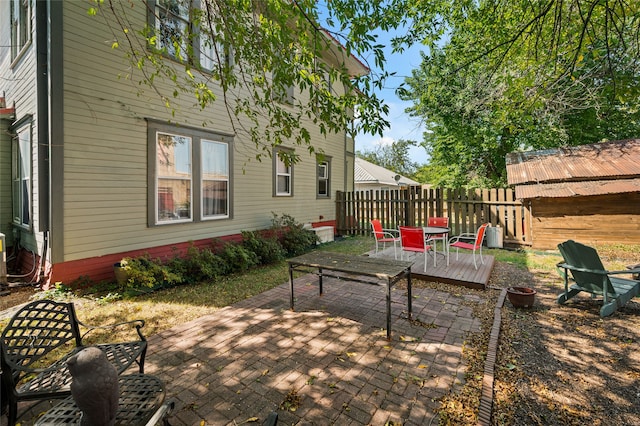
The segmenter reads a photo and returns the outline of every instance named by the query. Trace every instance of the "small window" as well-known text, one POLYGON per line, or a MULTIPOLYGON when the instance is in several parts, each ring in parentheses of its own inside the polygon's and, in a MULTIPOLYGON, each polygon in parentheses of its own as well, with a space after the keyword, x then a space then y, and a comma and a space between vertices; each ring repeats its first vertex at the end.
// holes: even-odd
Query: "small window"
POLYGON ((13 207, 13 222, 18 225, 27 228, 31 227, 31 206, 32 184, 32 167, 31 126, 30 124, 19 129, 13 139, 12 146, 12 187, 13 207))
POLYGON ((292 196, 293 194, 292 187, 293 189, 293 165, 285 159, 281 158, 278 154, 281 150, 276 150, 274 154, 274 196, 292 196))
POLYGON ((11 5, 11 56, 13 60, 21 53, 30 40, 31 34, 31 21, 30 0, 12 0, 11 5))
POLYGON ((165 51, 166 55, 181 61, 186 61, 188 57, 189 23, 189 13, 191 0, 156 0, 154 25, 156 32, 156 48, 165 51))
POLYGON ((272 99, 277 102, 283 104, 293 106, 295 98, 294 97, 294 85, 289 85, 285 87, 275 87, 274 85, 272 99))
POLYGON ((317 167, 317 198, 330 198, 330 164, 329 160, 325 158, 324 160, 318 160, 317 167))

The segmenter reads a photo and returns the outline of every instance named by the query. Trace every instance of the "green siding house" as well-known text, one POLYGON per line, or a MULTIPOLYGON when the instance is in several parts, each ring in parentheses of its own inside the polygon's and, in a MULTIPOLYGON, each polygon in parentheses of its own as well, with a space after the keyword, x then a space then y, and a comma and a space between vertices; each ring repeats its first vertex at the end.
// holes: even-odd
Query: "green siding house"
MULTIPOLYGON (((121 49, 112 49, 114 21, 110 24, 107 10, 103 20, 87 13, 92 2, 70 1, 9 0, 0 2, 0 233, 4 234, 10 256, 21 260, 26 280, 46 285, 59 281, 68 282, 84 274, 95 280, 113 279, 113 264, 123 257, 148 253, 155 257, 171 254, 172 248, 185 249, 189 244, 206 245, 214 238, 236 239, 241 231, 269 228, 273 213, 292 215, 298 222, 321 226, 335 224, 335 192, 353 190, 354 144, 347 134, 325 134, 309 124, 312 144, 326 153, 320 158, 301 147, 285 143, 277 149, 295 150, 301 161, 289 166, 275 155, 268 161, 246 161, 255 157, 255 147, 237 135, 222 102, 204 110, 192 107, 193 101, 179 100, 175 115, 152 93, 142 95, 121 49)), ((353 75, 363 75, 369 70, 353 57, 346 56, 338 45, 324 60, 331 66, 346 66, 353 75)), ((131 26, 141 28, 157 16, 154 2, 142 2, 128 12, 131 26)), ((287 95, 289 102, 304 102, 306 94, 294 87, 287 95)), ((182 67, 167 57, 168 65, 182 67)))

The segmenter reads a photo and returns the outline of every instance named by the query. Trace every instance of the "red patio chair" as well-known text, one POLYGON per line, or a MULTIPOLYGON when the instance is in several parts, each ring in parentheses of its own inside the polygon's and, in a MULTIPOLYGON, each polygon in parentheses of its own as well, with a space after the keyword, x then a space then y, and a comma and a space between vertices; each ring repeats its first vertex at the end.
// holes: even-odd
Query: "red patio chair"
MULTIPOLYGON (((412 252, 419 252, 424 253, 424 270, 426 273, 427 259, 427 253, 431 250, 431 246, 427 244, 424 232, 422 227, 413 227, 399 226, 401 245, 401 259, 403 259, 403 254, 405 251, 412 252)), ((434 260, 434 267, 435 265, 435 253, 433 254, 434 260)))
POLYGON ((474 251, 473 252, 473 259, 475 268, 478 269, 476 261, 476 253, 479 253, 481 263, 484 264, 482 253, 483 242, 486 228, 491 225, 488 222, 480 226, 475 234, 469 233, 464 233, 450 239, 449 242, 449 247, 456 247, 456 260, 458 260, 458 254, 460 248, 474 251))
POLYGON ((375 239, 376 244, 375 253, 378 253, 379 249, 379 244, 382 244, 384 250, 386 247, 386 243, 393 243, 394 247, 394 258, 397 259, 397 252, 396 243, 400 241, 397 230, 387 229, 383 229, 380 220, 374 219, 370 221, 375 239))
MULTIPOLYGON (((437 252, 437 241, 441 241, 443 248, 443 253, 447 258, 447 265, 448 263, 448 243, 447 239, 448 237, 448 233, 444 233, 440 234, 433 234, 429 235, 429 241, 433 240, 434 252, 437 252)), ((428 220, 427 226, 432 227, 436 227, 449 228, 449 217, 429 217, 428 220)))

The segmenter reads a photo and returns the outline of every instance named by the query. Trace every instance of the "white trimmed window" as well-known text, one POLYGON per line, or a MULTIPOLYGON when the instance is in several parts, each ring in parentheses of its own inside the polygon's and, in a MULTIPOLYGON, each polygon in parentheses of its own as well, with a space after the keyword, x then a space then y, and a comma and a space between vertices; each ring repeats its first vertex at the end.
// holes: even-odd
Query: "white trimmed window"
POLYGON ((288 85, 282 89, 279 93, 276 93, 275 100, 282 104, 289 105, 293 105, 295 100, 294 93, 294 85, 288 85))
POLYGON ((148 119, 148 134, 150 151, 149 172, 149 226, 229 218, 231 217, 231 137, 184 126, 177 127, 164 122, 148 119))
POLYGON ((274 160, 274 196, 293 196, 293 165, 287 162, 278 155, 279 150, 276 150, 273 156, 274 160))
POLYGON ((12 142, 12 182, 13 214, 13 222, 17 225, 27 228, 31 227, 31 207, 32 185, 32 169, 31 165, 32 157, 31 134, 31 125, 30 124, 19 128, 12 142))
POLYGON ((201 142, 201 151, 202 173, 201 185, 202 191, 202 217, 206 219, 225 218, 229 217, 229 155, 227 143, 203 139, 201 142))
POLYGON ((221 38, 218 32, 212 23, 215 20, 208 18, 218 13, 214 8, 214 4, 203 1, 201 5, 202 9, 202 15, 200 21, 198 37, 199 41, 199 66, 206 71, 212 71, 221 66, 225 66, 231 64, 232 60, 232 54, 231 49, 226 48, 221 42, 221 38))
POLYGON ((317 198, 330 198, 330 164, 329 160, 325 158, 323 161, 318 160, 317 165, 317 198))
POLYGON ((157 36, 156 41, 156 48, 161 50, 166 49, 166 55, 184 62, 188 57, 189 24, 190 20, 189 12, 191 4, 191 0, 157 0, 155 8, 155 26, 157 36))
POLYGON ((21 52, 29 42, 31 38, 31 0, 11 0, 11 58, 15 59, 21 52))
POLYGON ((228 65, 232 59, 230 49, 226 49, 221 42, 215 28, 209 24, 210 20, 207 16, 216 13, 213 3, 197 0, 155 0, 154 14, 150 14, 150 24, 155 30, 155 43, 153 47, 161 51, 168 56, 179 61, 191 63, 207 71, 213 71, 220 65, 228 65))

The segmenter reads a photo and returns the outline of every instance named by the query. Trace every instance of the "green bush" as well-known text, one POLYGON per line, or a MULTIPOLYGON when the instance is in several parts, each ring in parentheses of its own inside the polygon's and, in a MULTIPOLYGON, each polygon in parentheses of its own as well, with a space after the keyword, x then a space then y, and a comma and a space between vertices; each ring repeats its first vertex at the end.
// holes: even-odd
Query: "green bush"
POLYGON ((274 263, 283 259, 285 255, 285 252, 275 236, 251 231, 242 231, 242 245, 248 250, 256 254, 258 259, 259 264, 269 264, 274 263))
POLYGON ((154 261, 147 255, 135 258, 125 258, 120 262, 122 267, 126 270, 128 278, 124 288, 125 292, 139 292, 152 291, 156 289, 178 285, 183 282, 183 277, 178 273, 170 269, 168 265, 164 265, 158 260, 154 261))
POLYGON ((283 214, 280 218, 276 213, 272 212, 272 228, 287 256, 295 256, 307 252, 316 245, 319 240, 316 234, 312 231, 304 228, 302 224, 297 222, 293 217, 287 214, 283 214))
POLYGON ((176 249, 172 258, 165 263, 158 259, 152 259, 147 255, 134 258, 126 257, 119 263, 126 272, 127 280, 123 288, 116 289, 128 295, 149 292, 157 289, 186 284, 191 284, 213 279, 227 274, 246 271, 258 265, 274 263, 281 260, 286 256, 293 256, 306 252, 315 246, 318 240, 315 233, 306 229, 291 216, 284 213, 281 217, 273 213, 272 227, 266 232, 255 232, 242 231, 242 243, 230 243, 214 238, 210 248, 199 249, 192 243, 183 257, 176 249))
POLYGON ((183 284, 191 284, 221 276, 226 273, 226 268, 223 260, 208 248, 198 249, 195 245, 191 245, 187 251, 186 256, 175 255, 167 264, 169 269, 183 277, 183 284))
POLYGON ((239 244, 233 243, 226 243, 219 255, 219 256, 226 267, 226 273, 241 272, 245 271, 259 264, 258 257, 256 254, 248 250, 239 244))

